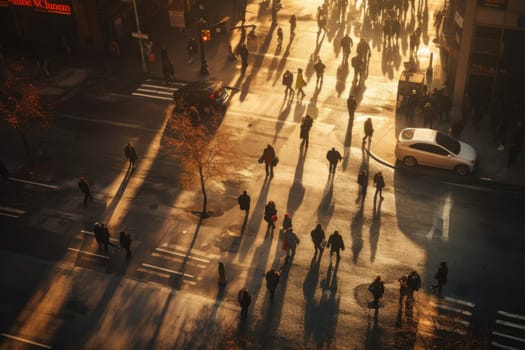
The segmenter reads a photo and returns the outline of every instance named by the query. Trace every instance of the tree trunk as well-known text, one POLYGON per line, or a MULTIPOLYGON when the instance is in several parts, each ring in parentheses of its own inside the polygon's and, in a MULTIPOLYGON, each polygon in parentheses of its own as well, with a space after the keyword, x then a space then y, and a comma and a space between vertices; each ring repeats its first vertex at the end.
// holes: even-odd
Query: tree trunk
POLYGON ((203 204, 201 216, 203 218, 207 218, 209 215, 207 211, 207 195, 206 191, 204 178, 202 165, 203 164, 199 163, 199 174, 200 178, 201 190, 203 197, 203 204))

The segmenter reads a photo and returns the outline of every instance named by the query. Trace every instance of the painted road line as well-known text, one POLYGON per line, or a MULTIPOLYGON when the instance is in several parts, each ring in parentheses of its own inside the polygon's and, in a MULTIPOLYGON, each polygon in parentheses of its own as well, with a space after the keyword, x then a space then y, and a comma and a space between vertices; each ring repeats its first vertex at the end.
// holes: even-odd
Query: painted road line
POLYGON ((445 297, 444 299, 451 302, 460 304, 468 306, 472 308, 475 307, 475 304, 472 303, 467 301, 462 300, 449 297, 445 297))
POLYGON ((15 215, 6 213, 0 212, 0 215, 3 216, 14 218, 18 218, 21 216, 19 215, 15 215))
POLYGON ((510 339, 524 343, 525 343, 525 339, 517 337, 510 335, 495 331, 493 331, 492 334, 498 336, 499 336, 510 339))
POLYGON ((525 316, 511 313, 503 311, 497 311, 497 313, 510 318, 514 318, 519 319, 525 321, 525 316))
MULTIPOLYGON (((83 230, 81 230, 81 234, 82 233, 89 235, 94 236, 94 232, 83 230)), ((120 243, 118 239, 112 238, 110 238, 110 241, 118 243, 120 243)))
MULTIPOLYGON (((168 255, 164 253, 161 254, 154 252, 150 255, 153 257, 165 259, 175 262, 180 263, 180 261, 184 259, 183 258, 179 256, 174 256, 168 255)), ((207 264, 201 264, 197 262, 189 261, 188 263, 198 268, 202 269, 206 269, 209 265, 207 264)))
POLYGON ((157 94, 171 96, 172 94, 172 92, 166 91, 161 91, 149 89, 139 88, 138 88, 134 91, 155 93, 157 94))
POLYGON ((42 187, 50 189, 56 190, 59 188, 58 186, 41 183, 27 180, 11 177, 10 177, 7 179, 17 182, 19 182, 28 184, 42 187))
POLYGON ((525 330, 525 326, 523 325, 512 322, 505 321, 501 320, 496 320, 496 323, 499 324, 509 327, 518 329, 525 330))
POLYGON ((142 262, 142 266, 150 268, 156 270, 167 272, 169 273, 178 275, 189 278, 195 278, 195 276, 178 271, 165 268, 149 264, 143 263, 142 262))
POLYGON ((68 250, 82 254, 90 256, 101 257, 99 258, 109 259, 109 256, 93 253, 86 251, 81 250, 79 249, 68 247, 68 250))
POLYGON ((185 258, 187 257, 189 259, 198 261, 206 263, 210 263, 210 260, 205 259, 190 255, 183 254, 165 249, 161 248, 156 248, 156 251, 158 251, 169 254, 185 258))
POLYGON ((169 274, 155 271, 151 271, 151 270, 139 267, 137 270, 137 271, 155 275, 155 276, 167 279, 168 278, 172 275, 169 274))
MULTIPOLYGON (((196 249, 191 249, 191 253, 195 256, 200 256, 204 258, 216 259, 220 258, 220 256, 215 254, 209 253, 196 249)), ((171 245, 167 243, 163 243, 161 246, 165 248, 172 248, 186 254, 186 253, 188 249, 189 248, 181 246, 177 245, 171 245)))
POLYGON ((6 338, 7 338, 19 341, 24 343, 34 345, 43 348, 48 349, 52 349, 52 346, 37 342, 27 339, 15 336, 5 333, 1 333, 0 335, 6 338))
POLYGON ((472 313, 469 311, 464 310, 459 308, 451 307, 453 306, 448 306, 443 304, 439 304, 434 302, 431 302, 430 304, 435 307, 449 311, 457 312, 458 313, 469 316, 472 316, 472 313))
POLYGON ((502 349, 511 350, 523 350, 518 348, 517 348, 501 344, 496 342, 492 342, 491 344, 495 347, 502 349))
POLYGON ((19 209, 8 207, 0 206, 0 210, 7 211, 5 212, 10 212, 18 214, 24 214, 26 211, 19 209))
MULTIPOLYGON (((152 88, 156 88, 162 90, 173 92, 177 90, 178 90, 178 88, 168 87, 160 85, 148 84, 143 84, 145 83, 141 84, 139 88, 137 89, 140 89, 140 87, 152 88)), ((154 91, 159 91, 157 90, 156 90, 154 91)))
MULTIPOLYGON (((188 85, 188 83, 180 82, 169 82, 169 85, 182 87, 188 85)), ((160 84, 162 83, 158 81, 160 80, 155 80, 151 78, 146 78, 145 81, 147 82, 151 82, 160 84)))
POLYGON ((168 101, 172 101, 172 98, 165 97, 152 95, 144 94, 134 92, 130 94, 134 96, 139 96, 144 97, 158 99, 168 101))

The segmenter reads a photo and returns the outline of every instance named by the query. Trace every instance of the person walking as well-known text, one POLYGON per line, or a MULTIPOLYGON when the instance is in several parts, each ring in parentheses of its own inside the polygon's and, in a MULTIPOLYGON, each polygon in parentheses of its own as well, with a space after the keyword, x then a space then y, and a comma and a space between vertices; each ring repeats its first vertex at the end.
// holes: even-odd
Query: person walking
POLYGON ((119 241, 121 248, 125 249, 126 253, 126 260, 129 260, 131 257, 131 250, 130 250, 132 239, 131 240, 131 235, 126 233, 123 231, 121 231, 119 235, 119 241))
POLYGON ((417 271, 414 270, 410 272, 410 273, 407 277, 407 296, 410 301, 414 301, 414 292, 418 291, 421 287, 421 278, 417 271))
POLYGON ((324 244, 326 244, 325 239, 325 233, 323 229, 322 228, 321 224, 317 224, 317 225, 314 230, 311 231, 311 235, 312 241, 314 244, 315 251, 315 255, 319 254, 322 255, 324 250, 324 244))
POLYGON ((285 96, 287 96, 289 91, 291 97, 294 93, 294 90, 292 89, 293 79, 293 73, 292 73, 288 70, 287 69, 283 75, 283 77, 282 84, 286 86, 285 91, 285 96))
POLYGON ((292 228, 292 220, 289 214, 287 212, 284 216, 283 223, 283 230, 287 231, 287 230, 292 228))
POLYGON ((285 261, 287 262, 293 259, 296 253, 296 248, 300 241, 296 233, 293 232, 292 228, 290 228, 285 232, 286 248, 286 259, 285 261))
POLYGON ((304 71, 300 68, 299 67, 295 85, 295 91, 296 89, 298 94, 301 93, 303 99, 305 96, 305 94, 302 88, 306 86, 306 80, 305 82, 302 72, 304 71))
POLYGON ((447 283, 448 273, 448 268, 447 263, 443 261, 444 262, 441 262, 439 267, 434 277, 435 277, 437 283, 431 286, 432 292, 435 294, 437 288, 437 293, 440 298, 442 295, 442 287, 447 283))
POLYGON ((274 202, 273 201, 269 201, 266 205, 265 207, 263 219, 268 223, 267 230, 267 231, 271 230, 272 232, 275 228, 275 223, 274 223, 277 219, 277 210, 274 202))
POLYGON ((340 153, 333 147, 332 149, 327 152, 326 157, 329 162, 330 167, 329 168, 329 172, 331 173, 335 173, 336 167, 338 163, 338 162, 342 160, 342 157, 340 153))
POLYGON ((97 221, 94 225, 94 230, 93 228, 95 240, 98 244, 98 249, 101 250, 103 245, 102 240, 103 240, 102 235, 102 230, 100 225, 97 221))
POLYGON ((374 299, 371 305, 375 308, 377 309, 379 306, 379 299, 383 297, 384 291, 384 284, 379 274, 369 286, 368 289, 369 291, 372 295, 374 299))
POLYGON ((337 230, 332 234, 330 235, 327 244, 327 248, 331 249, 330 250, 330 256, 331 258, 334 252, 335 252, 337 257, 338 262, 340 259, 340 250, 344 251, 345 247, 344 242, 342 237, 337 230))
POLYGON ((323 63, 321 59, 319 58, 318 62, 313 66, 313 68, 316 73, 316 86, 323 83, 324 72, 326 67, 323 63))
POLYGON ((353 45, 353 41, 348 34, 349 33, 346 33, 341 40, 340 43, 343 53, 342 61, 343 65, 348 63, 348 59, 351 52, 351 49, 353 45))
POLYGON ((306 147, 308 147, 309 141, 309 133, 311 128, 313 124, 313 118, 307 114, 302 118, 300 128, 300 135, 301 141, 302 139, 301 145, 306 144, 306 147))
POLYGON ((363 67, 363 62, 361 58, 357 55, 351 58, 351 64, 354 70, 354 76, 353 81, 354 85, 356 83, 361 82, 362 78, 363 78, 362 73, 364 68, 363 67))
POLYGON ((292 14, 289 20, 290 28, 290 39, 294 38, 295 34, 296 22, 296 16, 293 14, 292 14))
POLYGON ((368 139, 369 144, 370 143, 374 131, 371 118, 367 118, 367 119, 364 124, 364 133, 365 135, 362 140, 363 145, 364 145, 366 140, 368 139))
POLYGON ((401 309, 403 301, 404 297, 408 296, 408 276, 405 274, 400 278, 398 280, 400 284, 399 295, 399 306, 401 309))
POLYGON ((276 157, 274 148, 269 144, 268 144, 266 148, 264 150, 262 155, 259 159, 260 163, 264 162, 265 163, 265 167, 266 175, 267 176, 273 177, 273 168, 275 165, 275 159, 276 157))
POLYGON ((423 118, 423 126, 424 128, 428 127, 428 128, 432 129, 433 126, 434 116, 433 108, 431 102, 426 102, 423 107, 423 112, 422 110, 423 118))
POLYGON ((89 198, 92 202, 93 200, 93 198, 90 191, 90 187, 88 182, 87 181, 84 177, 80 177, 80 179, 78 183, 79 188, 84 194, 84 198, 83 202, 85 207, 87 206, 87 201, 89 198))
POLYGON ((136 165, 135 164, 138 158, 135 150, 131 142, 128 142, 128 143, 125 148, 124 153, 129 162, 129 165, 131 169, 134 169, 136 165))
POLYGON ((384 197, 382 195, 382 191, 385 186, 384 180, 381 171, 379 171, 374 175, 373 180, 376 189, 374 197, 374 201, 376 199, 378 194, 380 195, 380 200, 384 199, 384 197))
POLYGON ((187 44, 187 55, 188 63, 191 63, 193 60, 193 56, 196 52, 197 50, 196 39, 193 37, 192 37, 188 39, 187 44))
POLYGON ((272 303, 273 303, 275 291, 278 284, 280 280, 280 273, 272 268, 267 272, 265 276, 266 280, 266 284, 267 288, 270 293, 270 299, 272 303))
POLYGON ((363 202, 366 196, 368 183, 368 175, 366 170, 363 170, 359 173, 357 181, 360 187, 360 193, 361 201, 363 202))
POLYGON ((240 207, 240 211, 241 210, 247 211, 245 212, 248 213, 250 209, 250 203, 251 199, 249 195, 248 196, 247 191, 243 191, 243 192, 238 198, 238 203, 240 207))
POLYGON ((238 296, 238 301, 240 305, 241 309, 241 320, 244 322, 247 318, 248 308, 251 303, 251 299, 252 299, 250 294, 246 288, 243 288, 239 291, 238 296))
POLYGON ((108 245, 115 246, 110 240, 110 233, 108 229, 107 225, 103 224, 101 226, 101 240, 104 247, 104 253, 107 254, 108 252, 108 245))
POLYGON ((277 30, 277 40, 278 42, 277 49, 281 49, 282 48, 283 36, 283 32, 281 27, 279 26, 277 30))
POLYGON ((244 73, 246 70, 248 63, 248 55, 249 53, 247 48, 245 44, 243 43, 241 43, 238 48, 238 52, 240 57, 241 57, 241 71, 244 73))

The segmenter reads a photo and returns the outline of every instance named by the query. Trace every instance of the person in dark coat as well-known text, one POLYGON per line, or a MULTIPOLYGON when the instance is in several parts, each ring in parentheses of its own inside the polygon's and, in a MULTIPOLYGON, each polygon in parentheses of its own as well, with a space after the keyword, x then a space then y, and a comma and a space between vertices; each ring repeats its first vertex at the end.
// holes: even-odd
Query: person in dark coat
POLYGON ((340 153, 333 147, 332 149, 327 152, 326 157, 329 162, 330 165, 329 170, 330 173, 335 173, 336 167, 338 163, 338 162, 342 160, 342 157, 340 153))
POLYGON ((264 220, 268 223, 267 230, 272 230, 272 232, 275 228, 274 218, 277 214, 277 210, 274 202, 273 201, 269 201, 265 207, 264 216, 264 220))
POLYGON ((276 271, 272 268, 267 272, 265 276, 266 280, 266 284, 267 288, 270 293, 270 299, 273 303, 275 290, 280 280, 280 273, 276 271))
POLYGON ((372 303, 372 307, 378 308, 379 306, 379 299, 383 296, 384 292, 384 284, 380 276, 377 276, 374 280, 369 286, 368 288, 369 292, 371 292, 374 299, 372 303))
POLYGON ((290 38, 293 38, 295 35, 296 22, 297 22, 296 16, 293 14, 292 14, 289 20, 290 26, 290 38))
POLYGON ((341 39, 340 44, 341 47, 343 52, 342 60, 343 64, 348 63, 348 59, 351 52, 351 49, 353 45, 353 41, 349 36, 347 32, 344 37, 341 39))
POLYGON ((398 280, 400 284, 399 295, 399 306, 401 309, 403 301, 403 300, 405 296, 408 296, 408 277, 406 274, 399 278, 398 280))
POLYGON ((283 75, 283 77, 282 84, 286 86, 285 91, 285 96, 289 94, 287 93, 290 93, 290 96, 294 95, 294 91, 292 87, 293 81, 293 73, 292 73, 288 70, 287 69, 283 75))
POLYGON ((311 231, 311 237, 314 244, 315 252, 315 256, 319 252, 321 256, 324 250, 323 242, 325 239, 325 233, 323 229, 322 228, 321 224, 317 224, 316 228, 315 229, 311 231))
POLYGON ((94 230, 93 228, 95 240, 98 244, 99 250, 103 249, 102 248, 103 243, 102 242, 103 238, 102 237, 102 230, 100 225, 97 221, 94 225, 94 230))
POLYGON ((300 137, 302 141, 301 145, 305 143, 307 147, 308 146, 309 140, 309 133, 311 128, 313 124, 313 118, 307 114, 303 117, 301 121, 300 132, 300 137))
POLYGON ((292 228, 290 228, 285 232, 286 248, 286 261, 293 259, 296 253, 296 248, 300 241, 296 233, 294 232, 293 232, 292 228))
POLYGON ((135 150, 131 142, 128 142, 128 143, 125 148, 124 152, 126 157, 129 161, 129 163, 130 167, 135 168, 135 164, 137 159, 138 158, 135 150))
POLYGON ((101 226, 101 240, 104 247, 104 251, 106 255, 108 252, 108 245, 115 246, 110 240, 110 233, 108 229, 107 225, 103 224, 101 226))
POLYGON ((243 72, 246 70, 248 63, 248 55, 249 53, 247 48, 245 44, 243 43, 241 44, 240 44, 238 49, 239 55, 241 58, 241 68, 243 72))
POLYGON ((240 211, 241 210, 247 211, 245 212, 248 213, 250 209, 250 201, 251 201, 250 197, 247 193, 247 191, 243 191, 243 192, 238 198, 238 203, 240 207, 240 211))
POLYGON ((413 270, 407 277, 407 295, 409 300, 410 298, 410 302, 414 300, 414 292, 419 290, 421 287, 421 278, 417 271, 413 270))
POLYGON ((247 319, 248 308, 250 304, 252 299, 250 294, 246 288, 243 288, 239 291, 238 296, 238 301, 241 307, 241 320, 244 321, 247 319))
POLYGON ((293 225, 292 224, 292 220, 289 214, 287 212, 284 216, 283 223, 283 229, 286 230, 291 229, 293 225))
POLYGON ((359 173, 357 181, 360 186, 360 195, 362 200, 364 201, 365 195, 366 197, 368 182, 368 178, 366 170, 363 170, 359 173))
POLYGON ((442 287, 447 283, 448 273, 448 267, 446 262, 441 262, 441 263, 434 277, 437 281, 437 283, 430 288, 432 288, 432 292, 435 293, 437 288, 438 296, 442 297, 442 287))
POLYGON ((127 234, 123 231, 120 232, 119 240, 121 248, 125 249, 126 253, 126 260, 129 260, 131 256, 131 252, 130 248, 132 240, 130 234, 127 234))
POLYGON ((317 63, 313 66, 313 68, 316 73, 316 85, 320 83, 322 84, 324 76, 324 72, 326 67, 321 60, 320 58, 317 63))
POLYGON ((383 199, 382 192, 382 191, 385 186, 385 185, 381 170, 374 175, 373 180, 374 184, 376 188, 376 192, 375 193, 374 198, 375 200, 378 194, 380 195, 380 199, 383 199))
POLYGON ((84 206, 87 206, 87 201, 88 199, 93 200, 93 198, 90 191, 90 187, 88 182, 87 181, 84 177, 80 177, 80 179, 78 183, 78 185, 80 189, 84 194, 84 202, 83 200, 84 206))
POLYGON ((330 235, 328 241, 327 246, 330 250, 330 257, 332 256, 334 252, 335 252, 337 256, 337 260, 341 259, 340 258, 340 250, 345 250, 344 242, 342 238, 342 237, 337 230, 332 234, 330 235))
POLYGON ((274 161, 276 157, 274 148, 269 144, 268 144, 266 148, 264 150, 262 156, 261 156, 259 161, 265 163, 266 176, 270 175, 270 177, 274 177, 273 176, 274 161))
POLYGON ((371 118, 367 118, 367 119, 364 124, 364 133, 365 135, 362 140, 363 144, 364 144, 367 139, 370 144, 371 140, 374 131, 371 118))
POLYGON ((350 95, 347 100, 347 108, 348 110, 351 123, 351 125, 353 124, 355 112, 357 107, 357 101, 356 101, 354 96, 352 95, 350 95))

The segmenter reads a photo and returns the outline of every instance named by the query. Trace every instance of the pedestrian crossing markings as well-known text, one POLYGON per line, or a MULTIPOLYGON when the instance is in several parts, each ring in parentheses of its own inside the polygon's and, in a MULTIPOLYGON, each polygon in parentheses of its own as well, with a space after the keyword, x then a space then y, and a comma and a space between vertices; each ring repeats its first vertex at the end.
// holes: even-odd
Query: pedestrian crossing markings
POLYGON ((181 87, 185 85, 184 83, 174 82, 176 83, 169 83, 169 85, 163 84, 152 79, 148 79, 140 85, 131 95, 168 101, 172 101, 172 97, 173 93, 181 87))

